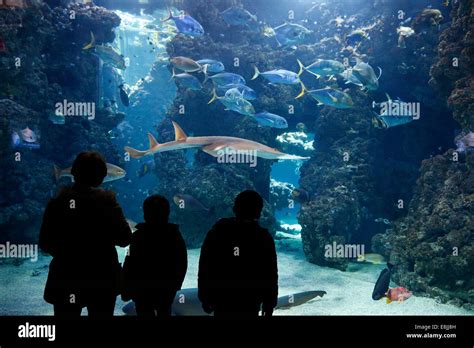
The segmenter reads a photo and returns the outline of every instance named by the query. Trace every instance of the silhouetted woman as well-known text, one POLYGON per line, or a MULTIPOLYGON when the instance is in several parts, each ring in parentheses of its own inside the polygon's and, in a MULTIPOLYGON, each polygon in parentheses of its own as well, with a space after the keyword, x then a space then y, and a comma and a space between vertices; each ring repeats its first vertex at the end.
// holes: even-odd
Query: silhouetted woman
POLYGON ((120 266, 115 246, 125 247, 130 243, 132 233, 113 192, 97 188, 103 181, 107 173, 106 163, 98 152, 81 152, 75 160, 71 172, 74 178, 74 184, 61 190, 57 197, 50 200, 45 211, 40 233, 40 248, 53 256, 45 289, 44 298, 47 302, 53 304, 55 316, 79 316, 83 307, 87 307, 89 316, 113 316, 116 298, 119 292, 120 266))

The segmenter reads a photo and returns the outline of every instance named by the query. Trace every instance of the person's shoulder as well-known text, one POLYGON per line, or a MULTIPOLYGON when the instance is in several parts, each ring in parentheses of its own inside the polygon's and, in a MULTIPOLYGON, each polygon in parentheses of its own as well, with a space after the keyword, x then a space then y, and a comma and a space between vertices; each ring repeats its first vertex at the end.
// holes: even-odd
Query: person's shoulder
POLYGON ((235 224, 236 221, 235 218, 221 218, 215 223, 214 227, 226 226, 235 224))

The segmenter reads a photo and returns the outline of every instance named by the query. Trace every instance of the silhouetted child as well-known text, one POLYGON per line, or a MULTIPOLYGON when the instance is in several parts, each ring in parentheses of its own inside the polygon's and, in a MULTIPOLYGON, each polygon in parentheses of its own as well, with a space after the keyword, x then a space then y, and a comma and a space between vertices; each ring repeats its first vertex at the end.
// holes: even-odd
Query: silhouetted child
POLYGON ((124 264, 124 292, 121 297, 125 300, 131 299, 135 301, 137 316, 155 316, 155 311, 158 316, 171 316, 171 307, 177 292, 181 288, 187 269, 187 252, 185 243, 177 225, 169 223, 170 206, 168 201, 164 196, 154 195, 147 198, 144 202, 143 207, 145 223, 139 223, 131 241, 129 252, 124 264))
POLYGON ((271 316, 277 303, 278 285, 277 258, 273 239, 268 230, 261 227, 258 222, 263 206, 263 200, 257 192, 248 190, 241 193, 235 199, 234 208, 235 218, 225 218, 218 221, 208 233, 202 246, 199 264, 198 285, 198 294, 204 310, 208 313, 214 312, 214 316, 257 316, 261 309, 264 316, 271 316))

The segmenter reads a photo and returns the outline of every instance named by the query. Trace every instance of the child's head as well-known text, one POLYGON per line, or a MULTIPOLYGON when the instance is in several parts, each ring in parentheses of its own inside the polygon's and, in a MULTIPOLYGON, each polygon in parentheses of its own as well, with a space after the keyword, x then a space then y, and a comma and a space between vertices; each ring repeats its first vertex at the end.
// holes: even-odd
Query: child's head
POLYGON ((170 210, 170 205, 168 200, 164 197, 160 195, 153 195, 147 198, 146 198, 143 204, 144 218, 146 223, 167 223, 169 218, 170 210))

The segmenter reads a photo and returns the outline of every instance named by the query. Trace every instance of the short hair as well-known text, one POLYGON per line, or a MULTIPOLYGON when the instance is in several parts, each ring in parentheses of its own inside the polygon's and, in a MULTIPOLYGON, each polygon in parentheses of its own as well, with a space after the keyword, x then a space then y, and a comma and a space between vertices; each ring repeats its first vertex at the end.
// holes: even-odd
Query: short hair
POLYGON ((143 204, 144 218, 145 222, 154 223, 152 222, 159 223, 167 223, 169 218, 170 212, 170 205, 168 200, 164 196, 158 195, 153 195, 146 198, 143 204))
POLYGON ((247 190, 238 194, 235 200, 233 210, 237 218, 250 219, 259 219, 264 206, 264 202, 260 194, 255 191, 251 190, 247 190))
POLYGON ((104 158, 99 152, 91 151, 85 151, 78 154, 75 160, 71 169, 71 173, 73 176, 75 182, 89 186, 96 187, 100 185, 103 181, 107 174, 107 169, 106 162, 104 158))

